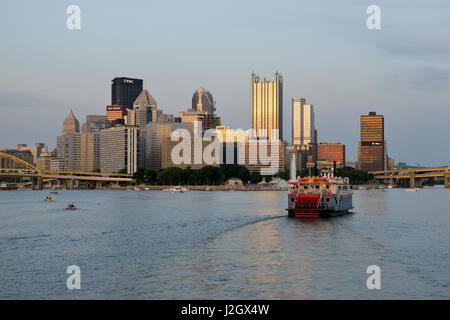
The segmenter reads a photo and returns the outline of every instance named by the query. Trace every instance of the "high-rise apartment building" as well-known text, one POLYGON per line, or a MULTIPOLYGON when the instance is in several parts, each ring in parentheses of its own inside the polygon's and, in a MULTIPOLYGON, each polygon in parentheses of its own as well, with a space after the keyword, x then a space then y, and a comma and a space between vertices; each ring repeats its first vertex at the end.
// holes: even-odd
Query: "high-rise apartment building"
POLYGON ((312 104, 306 104, 306 99, 302 98, 292 98, 292 145, 307 145, 315 142, 315 127, 314 112, 314 108, 312 104))
POLYGON ((115 173, 125 168, 128 174, 132 174, 137 171, 138 167, 139 141, 139 135, 138 128, 134 126, 118 126, 104 129, 100 132, 100 166, 101 172, 110 173, 115 173))
POLYGON ((262 82, 259 77, 253 73, 251 77, 251 127, 255 130, 257 137, 267 137, 270 139, 279 140, 283 140, 283 77, 278 73, 275 74, 275 81, 269 81, 265 79, 262 82), (276 130, 277 136, 272 137, 272 130, 276 130))
POLYGON ((143 80, 123 77, 118 78, 114 78, 111 82, 111 105, 121 105, 125 106, 130 109, 134 108, 133 107, 133 103, 142 91, 143 89, 143 80))
POLYGON ((371 171, 384 170, 386 167, 387 154, 386 145, 384 138, 384 117, 381 115, 377 115, 376 112, 369 112, 369 115, 361 115, 361 131, 360 140, 358 144, 358 169, 365 171, 371 171))

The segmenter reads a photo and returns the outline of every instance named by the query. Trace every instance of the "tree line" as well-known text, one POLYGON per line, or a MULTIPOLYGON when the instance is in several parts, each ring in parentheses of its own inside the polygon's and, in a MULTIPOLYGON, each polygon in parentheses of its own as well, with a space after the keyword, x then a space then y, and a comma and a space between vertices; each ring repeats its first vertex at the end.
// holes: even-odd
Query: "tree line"
MULTIPOLYGON (((140 169, 132 175, 137 184, 156 185, 224 185, 229 178, 239 178, 245 184, 256 184, 264 181, 268 183, 272 180, 274 176, 263 176, 258 172, 250 172, 246 167, 235 164, 226 164, 219 167, 211 166, 206 166, 200 169, 193 169, 189 167, 185 169, 174 167, 165 168, 158 171, 150 169, 140 169)), ((373 180, 373 176, 364 171, 360 171, 350 167, 338 168, 336 175, 343 177, 348 177, 351 184, 363 184, 373 180)), ((280 172, 275 176, 288 181, 290 178, 290 173, 288 169, 284 172, 280 172)), ((308 177, 310 169, 304 169, 296 172, 298 177, 308 177)), ((321 172, 316 168, 311 168, 311 176, 319 176, 321 172)), ((122 170, 119 173, 123 172, 127 170, 122 170)))

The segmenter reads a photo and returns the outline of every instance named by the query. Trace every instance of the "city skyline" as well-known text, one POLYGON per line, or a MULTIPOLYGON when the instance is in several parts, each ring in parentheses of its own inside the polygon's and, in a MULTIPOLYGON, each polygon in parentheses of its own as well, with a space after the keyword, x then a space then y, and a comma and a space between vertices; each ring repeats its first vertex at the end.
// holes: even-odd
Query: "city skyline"
MULTIPOLYGON (((220 4, 221 8, 205 5, 199 8, 219 19, 206 28, 205 22, 197 21, 185 29, 180 28, 198 7, 179 3, 183 13, 172 13, 166 4, 155 6, 143 3, 143 9, 153 8, 161 13, 153 23, 139 24, 138 33, 133 27, 143 14, 115 3, 107 3, 114 18, 126 18, 127 24, 114 27, 113 20, 102 15, 103 5, 79 1, 83 16, 81 31, 70 31, 65 28, 65 3, 55 5, 27 3, 27 11, 18 3, 2 3, 2 37, 5 41, 5 50, 1 53, 3 77, 0 81, 0 108, 2 113, 0 142, 1 148, 11 148, 20 143, 44 142, 52 148, 55 144, 54 137, 61 132, 60 120, 66 117, 68 110, 73 109, 80 120, 88 114, 104 114, 104 107, 110 103, 110 80, 118 76, 145 79, 145 89, 149 89, 165 112, 175 114, 189 106, 193 91, 199 87, 208 88, 214 96, 223 122, 234 129, 250 127, 250 90, 247 76, 254 70, 263 77, 271 77, 278 69, 284 76, 284 101, 300 96, 314 103, 319 141, 338 141, 346 144, 347 160, 356 160, 359 135, 359 116, 373 110, 386 116, 385 136, 389 144, 389 156, 397 161, 432 166, 444 165, 450 157, 448 143, 450 136, 444 115, 447 111, 450 80, 448 60, 450 49, 445 39, 447 34, 445 10, 450 5, 440 0, 408 7, 398 2, 378 1, 382 11, 382 30, 369 32, 365 25, 367 4, 353 1, 342 5, 328 2, 326 6, 285 2, 281 6, 263 1, 257 17, 246 4, 236 13, 232 12, 233 3, 220 4), (213 51, 195 49, 190 54, 180 49, 189 47, 190 38, 198 31, 206 33, 213 51), (155 49, 144 46, 139 50, 125 49, 147 32, 155 49), (113 35, 122 38, 124 47, 119 49, 108 42, 113 35), (235 25, 225 24, 224 17, 236 14, 235 25), (163 21, 168 17, 176 24, 172 27, 163 21), (99 34, 108 35, 108 39, 96 41, 99 34), (293 22, 302 10, 302 22, 293 22), (252 16, 263 29, 254 28, 252 16), (312 50, 296 50, 306 45, 312 50), (273 15, 277 15, 276 23, 270 22, 273 15), (301 44, 292 41, 299 38, 303 39, 301 44), (432 31, 434 38, 426 37, 432 31), (316 30, 320 23, 320 35, 316 30), (167 45, 167 38, 173 41, 167 45)), ((286 140, 290 141, 290 108, 285 106, 283 115, 286 140)))

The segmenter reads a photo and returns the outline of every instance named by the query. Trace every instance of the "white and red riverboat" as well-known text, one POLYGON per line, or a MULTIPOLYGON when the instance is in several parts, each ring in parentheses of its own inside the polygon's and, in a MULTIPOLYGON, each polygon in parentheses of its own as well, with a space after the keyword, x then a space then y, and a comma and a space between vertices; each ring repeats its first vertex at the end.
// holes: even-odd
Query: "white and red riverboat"
POLYGON ((299 178, 295 181, 289 182, 288 203, 288 215, 291 217, 305 217, 312 218, 336 216, 348 213, 353 207, 352 199, 353 193, 350 186, 348 178, 334 177, 332 172, 328 172, 322 177, 315 177, 299 178))

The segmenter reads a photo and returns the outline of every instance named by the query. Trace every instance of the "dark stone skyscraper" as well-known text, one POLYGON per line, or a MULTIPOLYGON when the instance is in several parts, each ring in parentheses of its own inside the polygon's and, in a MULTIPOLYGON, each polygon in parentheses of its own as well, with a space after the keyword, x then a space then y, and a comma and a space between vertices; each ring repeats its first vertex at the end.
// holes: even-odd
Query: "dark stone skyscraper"
POLYGON ((377 115, 376 112, 369 112, 369 115, 361 115, 361 137, 358 146, 358 169, 365 171, 381 171, 387 169, 387 157, 386 142, 384 139, 384 117, 381 115, 377 115))
POLYGON ((120 78, 114 78, 111 82, 111 105, 121 105, 125 106, 129 109, 133 109, 133 103, 142 91, 143 89, 143 79, 137 79, 122 77, 120 78))

